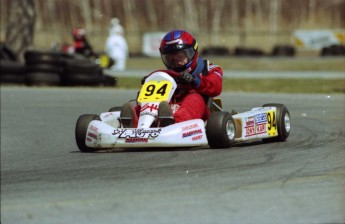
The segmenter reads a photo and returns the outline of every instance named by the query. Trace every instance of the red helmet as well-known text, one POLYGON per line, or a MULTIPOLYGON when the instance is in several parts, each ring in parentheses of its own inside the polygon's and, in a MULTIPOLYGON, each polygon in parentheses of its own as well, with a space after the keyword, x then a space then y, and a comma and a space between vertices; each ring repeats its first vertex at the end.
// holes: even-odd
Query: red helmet
POLYGON ((159 47, 162 60, 166 67, 175 71, 178 72, 186 71, 189 72, 194 70, 197 64, 198 58, 198 46, 197 42, 194 38, 189 32, 182 30, 174 30, 167 33, 163 38, 161 42, 160 49, 159 47))
POLYGON ((75 40, 84 40, 86 37, 86 31, 83 29, 74 29, 73 32, 73 36, 75 40))

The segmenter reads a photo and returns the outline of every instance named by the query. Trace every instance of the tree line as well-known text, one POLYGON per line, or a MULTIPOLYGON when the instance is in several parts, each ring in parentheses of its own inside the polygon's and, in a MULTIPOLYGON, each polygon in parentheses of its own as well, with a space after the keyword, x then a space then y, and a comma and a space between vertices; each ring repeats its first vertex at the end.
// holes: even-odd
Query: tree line
POLYGON ((118 17, 125 29, 126 35, 130 42, 138 42, 143 33, 154 31, 165 31, 177 28, 183 28, 195 34, 206 35, 211 42, 214 35, 225 33, 230 35, 257 34, 264 32, 274 35, 284 32, 289 32, 297 28, 341 28, 345 26, 345 0, 284 0, 165 0, 37 0, 1 0, 1 40, 15 45, 13 39, 16 33, 20 35, 21 29, 31 21, 31 27, 26 31, 44 32, 52 35, 59 36, 59 40, 70 36, 73 28, 82 27, 92 34, 106 35, 109 22, 112 17, 118 17))

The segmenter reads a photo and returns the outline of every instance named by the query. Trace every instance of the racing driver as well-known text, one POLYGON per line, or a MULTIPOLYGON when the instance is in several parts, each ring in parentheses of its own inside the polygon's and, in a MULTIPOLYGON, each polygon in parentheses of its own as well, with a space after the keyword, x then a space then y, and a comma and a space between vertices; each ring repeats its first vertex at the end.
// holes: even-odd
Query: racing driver
MULTIPOLYGON (((171 124, 193 119, 200 119, 207 120, 210 115, 210 111, 206 102, 208 97, 214 97, 220 95, 222 88, 222 82, 223 70, 218 66, 211 63, 207 60, 203 60, 199 55, 198 50, 198 45, 196 40, 189 32, 182 30, 174 30, 167 33, 162 40, 159 48, 162 60, 168 70, 167 73, 178 73, 178 87, 170 104, 166 102, 161 102, 158 111, 158 115, 162 118, 160 126, 166 126, 171 124)), ((121 117, 131 117, 134 123, 123 124, 126 128, 135 125, 140 109, 138 105, 135 109, 136 113, 133 114, 133 107, 129 102, 123 105, 121 112, 121 117)), ((142 83, 143 83, 147 76, 143 78, 142 83)))

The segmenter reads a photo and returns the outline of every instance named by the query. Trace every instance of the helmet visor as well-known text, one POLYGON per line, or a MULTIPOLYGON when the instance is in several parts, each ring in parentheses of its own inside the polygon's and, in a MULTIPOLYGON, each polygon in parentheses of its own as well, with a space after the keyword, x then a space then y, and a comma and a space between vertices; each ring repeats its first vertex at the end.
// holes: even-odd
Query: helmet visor
POLYGON ((186 65, 193 60, 193 58, 195 54, 193 47, 192 47, 178 51, 171 52, 166 54, 162 54, 162 59, 164 63, 168 68, 177 69, 182 67, 186 65))

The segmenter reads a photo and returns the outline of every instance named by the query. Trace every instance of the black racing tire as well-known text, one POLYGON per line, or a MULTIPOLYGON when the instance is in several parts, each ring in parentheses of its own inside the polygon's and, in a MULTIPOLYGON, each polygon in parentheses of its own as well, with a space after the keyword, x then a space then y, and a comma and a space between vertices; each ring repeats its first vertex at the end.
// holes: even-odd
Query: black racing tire
POLYGON ((212 148, 230 148, 233 143, 235 138, 236 128, 234 120, 231 114, 227 112, 223 111, 217 111, 212 113, 207 121, 206 128, 206 133, 208 141, 209 146, 212 148))
POLYGON ((0 70, 1 74, 25 74, 27 70, 25 65, 19 62, 7 60, 0 60, 0 70))
POLYGON ((11 49, 3 43, 0 43, 0 57, 1 61, 3 60, 18 61, 18 58, 12 49, 11 49))
POLYGON ((322 57, 327 56, 332 56, 332 53, 330 48, 328 47, 323 47, 321 51, 321 55, 322 57))
POLYGON ((108 112, 110 112, 121 111, 122 107, 120 106, 114 106, 116 107, 111 107, 108 112))
POLYGON ((102 68, 95 64, 90 61, 91 60, 85 59, 75 59, 71 60, 67 60, 65 64, 64 71, 67 73, 81 73, 99 75, 99 77, 102 73, 102 68))
POLYGON ((259 56, 263 56, 264 54, 264 53, 261 49, 255 48, 248 48, 240 47, 236 47, 234 51, 234 55, 237 56, 248 56, 250 57, 255 56, 255 57, 259 56))
POLYGON ((248 56, 248 54, 247 49, 246 49, 242 47, 236 47, 234 51, 234 55, 237 56, 248 56))
POLYGON ((12 84, 25 84, 26 66, 23 64, 19 62, 7 59, 1 59, 0 62, 0 77, 1 83, 12 84))
POLYGON ((102 82, 103 86, 115 87, 117 83, 117 79, 116 77, 112 77, 107 75, 103 75, 102 78, 102 82))
POLYGON ((345 56, 345 46, 339 45, 330 45, 332 46, 324 47, 322 48, 321 52, 321 56, 345 56))
POLYGON ((25 79, 26 85, 31 86, 59 86, 61 81, 60 80, 60 74, 51 72, 52 73, 46 72, 29 72, 28 74, 27 72, 25 79))
POLYGON ((29 50, 24 53, 24 56, 26 65, 48 64, 53 65, 59 66, 63 66, 64 65, 64 61, 63 56, 60 52, 48 51, 41 51, 29 50))
POLYGON ((101 120, 99 116, 98 115, 90 114, 82 114, 78 119, 76 123, 75 130, 75 134, 76 142, 78 147, 81 152, 93 152, 98 150, 95 148, 87 147, 85 143, 88 126, 91 121, 96 120, 101 120))
POLYGON ((27 65, 27 71, 30 72, 40 72, 45 73, 43 72, 52 73, 62 73, 63 69, 63 67, 61 66, 52 65, 48 64, 38 64, 34 65, 27 65))
POLYGON ((286 141, 290 133, 291 127, 290 114, 287 108, 284 104, 272 103, 268 103, 270 104, 264 104, 263 107, 276 107, 276 123, 278 132, 278 136, 271 138, 267 138, 263 139, 263 141, 268 142, 281 142, 286 141))
POLYGON ((5 73, 1 73, 1 75, 0 77, 1 83, 12 84, 23 84, 24 86, 25 82, 25 75, 23 74, 17 74, 5 73))
POLYGON ((102 77, 97 75, 92 74, 78 73, 71 73, 67 74, 63 74, 61 78, 62 80, 62 85, 67 86, 99 86, 102 82, 102 77))
POLYGON ((271 55, 274 56, 284 56, 291 57, 295 56, 295 54, 296 52, 294 47, 289 45, 275 45, 273 49, 271 55))
POLYGON ((211 47, 206 47, 202 50, 201 55, 206 56, 212 55, 225 56, 229 56, 230 54, 230 52, 228 48, 224 46, 215 46, 211 47))

